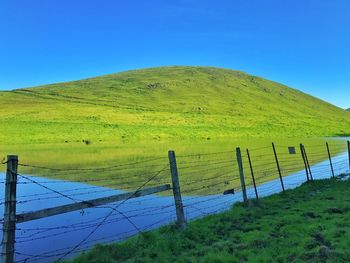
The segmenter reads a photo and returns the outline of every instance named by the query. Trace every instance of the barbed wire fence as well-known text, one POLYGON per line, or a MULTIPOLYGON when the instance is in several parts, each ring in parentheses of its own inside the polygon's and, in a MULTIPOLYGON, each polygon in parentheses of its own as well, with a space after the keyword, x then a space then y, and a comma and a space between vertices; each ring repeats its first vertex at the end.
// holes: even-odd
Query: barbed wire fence
POLYGON ((348 140, 347 147, 340 145, 332 147, 328 144, 308 147, 302 144, 297 146, 279 145, 247 149, 238 148, 232 151, 175 156, 175 152, 169 151, 168 156, 113 166, 94 168, 76 168, 64 169, 20 163, 17 156, 8 156, 7 161, 1 164, 6 167, 6 177, 0 183, 5 189, 4 198, 0 198, 0 205, 3 209, 4 217, 1 221, 2 225, 2 262, 44 262, 59 261, 86 250, 98 243, 102 244, 120 241, 133 236, 140 238, 139 234, 166 224, 175 223, 180 230, 186 228, 187 221, 229 209, 236 202, 258 202, 259 198, 291 189, 304 183, 319 179, 333 177, 350 171, 350 144, 348 140), (47 173, 48 177, 37 177, 17 172, 19 169, 31 168, 47 173), (61 180, 58 178, 69 178, 71 174, 71 180, 61 180), (57 244, 57 249, 52 249, 52 244, 57 244))

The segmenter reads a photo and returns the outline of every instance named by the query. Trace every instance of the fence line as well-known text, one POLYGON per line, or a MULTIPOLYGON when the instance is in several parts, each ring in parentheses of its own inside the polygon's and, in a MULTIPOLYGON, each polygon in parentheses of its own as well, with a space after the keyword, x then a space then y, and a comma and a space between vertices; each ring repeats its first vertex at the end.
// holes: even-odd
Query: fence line
POLYGON ((276 145, 272 142, 272 147, 264 147, 242 150, 238 147, 233 151, 175 156, 175 151, 169 151, 168 157, 153 158, 136 162, 97 168, 69 168, 65 169, 18 163, 17 156, 10 156, 0 165, 6 165, 6 180, 0 181, 5 187, 5 198, 0 199, 0 205, 4 205, 2 252, 2 263, 43 261, 51 259, 60 260, 73 253, 84 251, 97 242, 106 242, 117 241, 124 237, 135 235, 152 228, 175 221, 180 229, 185 229, 187 221, 210 214, 226 210, 235 202, 240 201, 248 203, 251 198, 256 199, 297 186, 304 182, 310 182, 321 173, 331 173, 332 177, 346 170, 350 171, 350 142, 347 140, 347 158, 339 158, 331 155, 345 148, 337 147, 331 148, 329 144, 314 146, 311 151, 302 144, 298 147, 276 145), (73 223, 66 222, 55 226, 21 227, 20 224, 25 222, 78 210, 84 213, 86 209, 96 209, 107 212, 105 214, 83 222, 73 223), (99 186, 95 185, 61 189, 55 186, 73 183, 68 180, 44 180, 21 174, 17 172, 18 167, 43 170, 48 172, 48 178, 70 174, 80 175, 96 172, 111 172, 111 176, 73 180, 77 183, 95 183, 106 182, 99 186), (15 246, 59 237, 78 232, 83 233, 81 239, 71 246, 37 254, 18 251, 15 246), (128 223, 131 229, 117 234, 90 239, 100 228, 123 222, 128 223), (17 213, 18 208, 27 204, 52 201, 66 200, 70 203, 34 211, 17 213), (17 186, 33 186, 45 191, 40 193, 17 195, 17 186), (133 191, 112 194, 115 190, 101 187, 127 187, 131 185, 138 185, 133 191), (143 225, 136 220, 156 216, 159 220, 143 225), (173 191, 173 200, 167 195, 161 197, 154 194, 169 190, 173 191), (86 200, 83 196, 100 195, 102 197, 86 200), (151 164, 155 161, 161 161, 163 166, 158 164, 151 164), (271 155, 261 152, 271 150, 271 155), (143 170, 155 170, 144 174, 143 170), (163 165, 167 158, 169 164, 163 165), (191 175, 190 177, 181 178, 185 175, 191 175), (21 234, 16 238, 16 232, 21 234), (296 152, 300 149, 300 155, 296 152), (142 165, 141 169, 136 165, 142 165))

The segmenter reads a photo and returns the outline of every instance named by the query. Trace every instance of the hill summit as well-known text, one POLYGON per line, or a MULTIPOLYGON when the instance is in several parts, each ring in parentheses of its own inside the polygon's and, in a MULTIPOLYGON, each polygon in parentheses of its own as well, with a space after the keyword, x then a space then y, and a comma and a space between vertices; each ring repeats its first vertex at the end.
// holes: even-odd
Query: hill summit
POLYGON ((349 134, 350 118, 344 110, 297 90, 275 82, 234 70, 210 67, 174 66, 134 70, 76 81, 22 89, 6 92, 0 92, 0 124, 2 128, 0 139, 7 140, 7 134, 11 134, 14 141, 53 142, 74 140, 84 138, 95 140, 103 140, 181 138, 206 138, 256 136, 260 137, 283 136, 329 136, 349 134))

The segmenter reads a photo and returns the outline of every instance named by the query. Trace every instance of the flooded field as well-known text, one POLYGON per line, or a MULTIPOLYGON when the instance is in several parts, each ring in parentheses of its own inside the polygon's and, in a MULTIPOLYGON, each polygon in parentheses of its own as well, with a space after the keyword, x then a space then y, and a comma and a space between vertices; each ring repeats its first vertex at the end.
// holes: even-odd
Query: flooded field
MULTIPOLYGON (((31 149, 19 151, 20 163, 18 173, 26 177, 19 176, 17 196, 17 214, 72 203, 72 200, 87 200, 135 190, 151 178, 146 187, 165 184, 171 181, 166 149, 171 147, 167 144, 160 144, 148 149, 143 147, 127 148, 120 147, 113 150, 113 146, 99 147, 92 145, 67 149, 58 147, 52 152, 43 146, 31 149)), ((176 221, 174 201, 171 190, 157 194, 109 204, 105 206, 77 211, 19 224, 16 230, 16 260, 20 262, 50 262, 63 256, 85 237, 89 236, 69 257, 90 247, 95 244, 122 240, 133 235, 176 221), (89 235, 102 220, 103 222, 90 237, 89 235)), ((177 160, 186 219, 188 220, 229 209, 234 202, 242 201, 242 196, 235 151, 236 146, 241 146, 248 198, 255 198, 255 192, 252 183, 251 171, 247 158, 246 148, 249 148, 259 197, 276 193, 282 190, 275 158, 270 139, 244 142, 207 142, 199 146, 180 147, 180 142, 173 148, 177 154, 177 160), (235 194, 223 195, 223 191, 233 189, 235 194)), ((346 140, 334 139, 275 140, 276 149, 285 189, 294 188, 306 181, 306 174, 299 148, 300 142, 305 145, 314 179, 328 178, 332 176, 325 142, 329 142, 334 173, 338 174, 348 171, 349 165, 346 140), (295 147, 295 154, 291 154, 288 147, 295 147)), ((4 187, 0 188, 0 196, 4 196, 4 187)), ((1 179, 4 183, 4 173, 0 173, 1 179)), ((3 213, 3 198, 0 212, 3 213)), ((6 170, 3 164, 2 171, 6 170)))

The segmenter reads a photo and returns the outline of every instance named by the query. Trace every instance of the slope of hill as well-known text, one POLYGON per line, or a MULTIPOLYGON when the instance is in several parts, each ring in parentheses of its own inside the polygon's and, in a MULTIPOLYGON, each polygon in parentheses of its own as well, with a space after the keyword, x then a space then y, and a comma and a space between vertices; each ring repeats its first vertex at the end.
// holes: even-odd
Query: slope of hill
POLYGON ((0 124, 1 128, 0 141, 8 143, 31 143, 60 142, 77 140, 108 141, 173 138, 206 138, 254 136, 261 137, 284 136, 329 136, 349 134, 350 128, 350 116, 343 110, 299 91, 268 80, 237 71, 208 67, 182 67, 163 67, 129 71, 76 81, 15 90, 0 93, 0 124))

